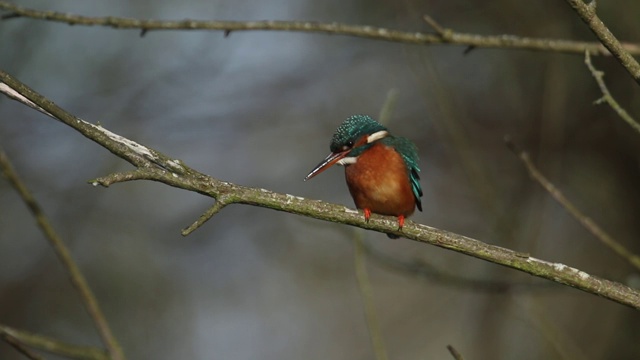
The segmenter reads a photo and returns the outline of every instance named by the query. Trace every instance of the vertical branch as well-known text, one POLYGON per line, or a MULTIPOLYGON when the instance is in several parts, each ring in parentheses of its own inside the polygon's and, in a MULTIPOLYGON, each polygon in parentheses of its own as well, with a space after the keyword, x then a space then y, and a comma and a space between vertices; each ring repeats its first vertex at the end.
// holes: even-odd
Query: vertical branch
POLYGON ((108 350, 112 359, 117 360, 123 360, 124 356, 120 347, 112 333, 104 315, 99 306, 97 300, 78 266, 72 258, 69 251, 62 240, 53 228, 40 206, 15 171, 4 151, 0 148, 0 167, 11 185, 14 187, 33 215, 38 225, 41 229, 63 265, 67 271, 73 285, 80 295, 87 311, 92 318, 104 343, 108 350))
MULTIPOLYGON (((388 356, 380 328, 375 307, 373 292, 367 269, 365 247, 363 241, 364 236, 361 229, 355 229, 353 233, 354 241, 354 261, 356 277, 361 295, 363 300, 365 314, 372 344, 375 356, 377 360, 387 360, 388 356)), ((398 93, 397 89, 392 88, 388 92, 384 103, 380 112, 378 121, 382 124, 386 126, 390 120, 397 99, 398 93)))
POLYGON ((381 124, 385 126, 389 122, 396 105, 399 91, 395 88, 391 88, 387 93, 386 99, 380 111, 378 120, 381 124))
POLYGON ((377 316, 373 297, 373 293, 366 266, 365 254, 363 242, 363 231, 357 228, 354 232, 355 258, 355 266, 356 276, 360 292, 363 299, 365 314, 373 348, 376 360, 388 360, 386 348, 382 336, 377 316))
POLYGON ((586 359, 590 357, 582 351, 584 350, 576 343, 572 336, 567 336, 567 333, 560 328, 554 318, 546 310, 548 310, 547 306, 542 304, 532 297, 527 300, 523 299, 516 302, 519 308, 516 312, 530 324, 544 340, 546 340, 557 354, 557 358, 565 360, 571 360, 586 359))

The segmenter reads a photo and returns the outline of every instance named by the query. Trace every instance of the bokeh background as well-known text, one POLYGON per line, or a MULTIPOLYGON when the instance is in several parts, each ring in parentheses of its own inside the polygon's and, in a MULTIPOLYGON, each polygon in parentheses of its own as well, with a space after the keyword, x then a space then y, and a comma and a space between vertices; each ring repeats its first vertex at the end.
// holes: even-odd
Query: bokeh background
MULTIPOLYGON (((412 220, 569 265, 612 280, 638 286, 639 273, 598 242, 528 177, 520 161, 502 144, 505 133, 530 152, 542 171, 585 212, 627 247, 640 254, 639 136, 606 106, 592 104, 601 95, 580 55, 480 48, 463 55, 464 47, 406 45, 337 36, 274 32, 233 32, 226 39, 221 32, 188 31, 150 32, 141 38, 138 31, 75 26, 22 19, 0 21, 0 65, 5 70, 76 115, 184 161, 200 171, 228 181, 353 206, 339 167, 305 183, 301 178, 326 155, 332 132, 345 117, 358 112, 377 116, 392 88, 397 95, 389 128, 419 144, 425 209, 412 220)), ((4 97, 0 99, 0 142, 83 269, 129 359, 374 359, 354 266, 354 228, 249 206, 230 206, 186 239, 179 232, 213 203, 209 198, 150 182, 121 183, 108 189, 91 187, 86 180, 131 167, 65 126, 4 97)), ((456 253, 402 239, 393 242, 380 233, 365 232, 365 244, 374 252, 366 258, 380 330, 390 359, 449 359, 448 343, 470 359, 640 359, 640 314, 619 304, 456 253)), ((421 18, 426 13, 459 32, 595 40, 593 35, 564 1, 343 1, 339 0, 81 1, 18 1, 18 5, 97 16, 184 19, 333 21, 432 32, 421 18)), ((5 180, 0 180, 0 323, 79 344, 100 346, 99 338, 67 276, 20 199, 5 180)), ((620 104, 640 118, 640 90, 613 58, 593 58, 620 104)), ((637 19, 639 1, 598 2, 599 15, 621 39, 640 42, 637 19)), ((0 342, 0 359, 22 359, 7 343, 0 342)))

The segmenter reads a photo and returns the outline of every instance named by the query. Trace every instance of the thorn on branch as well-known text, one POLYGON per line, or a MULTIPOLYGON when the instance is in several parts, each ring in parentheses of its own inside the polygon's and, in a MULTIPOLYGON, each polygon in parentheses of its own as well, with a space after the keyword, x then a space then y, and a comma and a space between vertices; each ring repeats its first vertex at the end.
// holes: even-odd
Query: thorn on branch
POLYGON ((142 38, 148 33, 149 29, 148 28, 144 28, 140 30, 140 35, 138 35, 142 38))
POLYGON ((447 348, 448 350, 455 360, 464 360, 464 357, 451 345, 447 345, 447 348))
POLYGON ((227 29, 225 30, 224 31, 224 38, 230 37, 228 36, 231 34, 231 30, 227 29))
POLYGON ((477 48, 475 45, 471 45, 467 47, 466 47, 464 51, 463 50, 463 55, 465 55, 469 54, 469 53, 477 48))

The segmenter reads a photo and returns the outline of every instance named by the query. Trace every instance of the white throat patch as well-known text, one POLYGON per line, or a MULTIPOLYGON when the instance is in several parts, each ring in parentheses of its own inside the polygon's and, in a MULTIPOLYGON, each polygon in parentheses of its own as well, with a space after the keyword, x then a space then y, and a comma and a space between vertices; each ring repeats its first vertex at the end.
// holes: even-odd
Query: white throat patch
POLYGON ((389 133, 385 130, 381 130, 372 134, 367 137, 367 143, 371 143, 378 140, 383 138, 387 136, 388 134, 389 133))
POLYGON ((336 163, 343 166, 354 164, 357 162, 357 157, 345 157, 343 158, 336 163))

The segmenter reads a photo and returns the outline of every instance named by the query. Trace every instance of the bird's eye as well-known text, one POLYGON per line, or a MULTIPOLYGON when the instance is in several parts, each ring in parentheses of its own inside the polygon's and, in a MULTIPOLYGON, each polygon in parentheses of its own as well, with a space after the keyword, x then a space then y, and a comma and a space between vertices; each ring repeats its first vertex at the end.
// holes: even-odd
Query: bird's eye
POLYGON ((342 151, 346 151, 352 149, 354 145, 354 142, 352 141, 347 141, 346 144, 341 147, 342 151))

